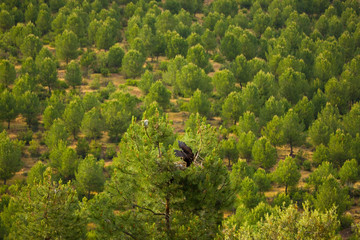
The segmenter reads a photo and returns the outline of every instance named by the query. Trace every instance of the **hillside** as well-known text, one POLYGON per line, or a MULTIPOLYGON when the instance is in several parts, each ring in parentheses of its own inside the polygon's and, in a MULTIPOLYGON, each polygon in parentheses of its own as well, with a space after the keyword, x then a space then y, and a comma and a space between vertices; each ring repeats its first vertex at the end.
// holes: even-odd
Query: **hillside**
POLYGON ((360 143, 360 23, 359 19, 360 3, 352 0, 340 1, 223 0, 205 1, 175 1, 77 0, 15 1, 5 0, 0 3, 0 128, 0 178, 4 181, 0 186, 0 239, 50 239, 54 238, 87 239, 335 239, 360 239, 359 183, 360 143), (183 151, 183 157, 175 157, 174 150, 183 151), (184 142, 191 150, 184 149, 179 141, 184 142), (189 156, 192 162, 187 166, 185 161, 189 156))

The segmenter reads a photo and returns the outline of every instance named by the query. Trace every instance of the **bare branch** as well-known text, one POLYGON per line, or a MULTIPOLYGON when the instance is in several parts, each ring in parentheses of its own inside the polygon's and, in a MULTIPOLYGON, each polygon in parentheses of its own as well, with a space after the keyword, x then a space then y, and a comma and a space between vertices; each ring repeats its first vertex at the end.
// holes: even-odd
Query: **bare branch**
POLYGON ((123 233, 129 236, 133 239, 137 239, 135 236, 130 233, 126 231, 122 231, 123 233))
POLYGON ((152 210, 148 208, 142 207, 136 204, 133 204, 133 207, 135 207, 143 209, 149 211, 155 215, 167 216, 166 215, 165 213, 157 213, 152 210))

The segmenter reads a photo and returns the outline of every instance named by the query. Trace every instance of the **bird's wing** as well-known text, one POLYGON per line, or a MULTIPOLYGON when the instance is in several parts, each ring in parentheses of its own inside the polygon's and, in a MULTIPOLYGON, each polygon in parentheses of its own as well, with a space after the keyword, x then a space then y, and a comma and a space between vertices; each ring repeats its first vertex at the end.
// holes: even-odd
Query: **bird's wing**
POLYGON ((180 141, 178 141, 179 146, 185 153, 193 156, 193 153, 191 148, 187 146, 184 142, 180 141))
POLYGON ((186 156, 186 155, 183 151, 175 150, 174 149, 175 156, 178 157, 185 158, 186 156))
POLYGON ((187 146, 184 142, 180 141, 178 141, 178 145, 181 149, 182 148, 185 146, 187 146))

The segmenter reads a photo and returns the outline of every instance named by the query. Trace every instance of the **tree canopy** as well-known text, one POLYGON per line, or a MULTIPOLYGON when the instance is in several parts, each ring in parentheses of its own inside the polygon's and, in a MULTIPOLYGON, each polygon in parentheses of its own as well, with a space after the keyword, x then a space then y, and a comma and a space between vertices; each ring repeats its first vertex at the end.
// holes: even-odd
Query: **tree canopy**
POLYGON ((338 239, 340 232, 350 239, 357 239, 360 231, 359 217, 356 213, 359 204, 360 124, 360 3, 356 0, 308 0, 294 1, 272 0, 155 0, 80 0, 2 0, 0 6, 0 180, 0 239, 292 239, 338 239))

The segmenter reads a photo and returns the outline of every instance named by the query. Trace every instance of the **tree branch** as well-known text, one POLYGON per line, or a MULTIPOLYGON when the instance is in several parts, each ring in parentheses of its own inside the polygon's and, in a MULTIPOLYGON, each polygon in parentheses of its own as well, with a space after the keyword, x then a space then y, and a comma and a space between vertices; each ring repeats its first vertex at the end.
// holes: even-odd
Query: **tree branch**
POLYGON ((137 239, 135 236, 130 233, 126 231, 122 231, 123 233, 129 236, 133 239, 137 239))
POLYGON ((167 216, 166 215, 165 213, 157 213, 152 210, 148 208, 142 207, 136 204, 133 204, 133 207, 135 207, 149 211, 155 215, 167 216))

